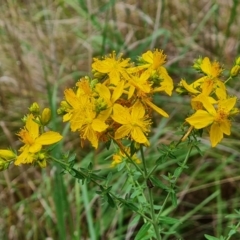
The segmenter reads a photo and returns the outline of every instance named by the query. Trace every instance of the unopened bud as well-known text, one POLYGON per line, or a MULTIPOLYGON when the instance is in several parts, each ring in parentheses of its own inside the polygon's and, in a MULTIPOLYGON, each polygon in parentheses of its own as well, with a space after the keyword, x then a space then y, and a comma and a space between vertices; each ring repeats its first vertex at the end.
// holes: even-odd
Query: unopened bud
POLYGON ((233 66, 233 67, 230 72, 231 77, 234 77, 238 75, 240 71, 240 65, 237 65, 233 66))
POLYGON ((240 67, 240 57, 238 57, 235 62, 237 66, 238 64, 240 67))
POLYGON ((46 155, 45 153, 39 153, 37 161, 38 165, 42 168, 45 168, 47 166, 46 155))
POLYGON ((34 114, 39 114, 40 110, 38 103, 35 102, 29 107, 29 111, 34 114))
POLYGON ((10 163, 11 162, 6 162, 0 159, 0 171, 4 171, 5 170, 9 167, 10 163))
POLYGON ((5 161, 11 161, 15 159, 16 155, 12 150, 5 149, 1 149, 0 152, 0 159, 3 159, 5 161))
POLYGON ((200 57, 194 61, 194 63, 193 68, 197 70, 198 71, 202 71, 201 68, 202 61, 203 61, 202 57, 200 57))
POLYGON ((47 125, 49 122, 51 118, 51 110, 48 108, 44 108, 44 109, 41 116, 41 121, 42 125, 47 125))

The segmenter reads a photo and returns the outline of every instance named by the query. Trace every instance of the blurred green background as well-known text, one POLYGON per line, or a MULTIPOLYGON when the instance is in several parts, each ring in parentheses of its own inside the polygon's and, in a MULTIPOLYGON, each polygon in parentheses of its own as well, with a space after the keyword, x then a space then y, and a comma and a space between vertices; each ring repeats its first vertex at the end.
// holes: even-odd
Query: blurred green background
MULTIPOLYGON (((229 69, 233 64, 236 57, 240 55, 240 2, 236 0, 203 0, 199 1, 189 0, 150 0, 146 1, 136 0, 115 1, 111 0, 2 0, 0 8, 0 148, 12 147, 17 148, 21 145, 15 133, 23 126, 21 120, 32 102, 36 101, 43 107, 51 106, 54 113, 51 128, 62 132, 65 136, 64 144, 55 151, 77 151, 78 166, 86 166, 92 159, 96 169, 101 169, 103 173, 107 173, 111 162, 109 153, 101 149, 94 153, 88 145, 85 149, 80 149, 79 138, 76 134, 69 134, 68 126, 55 113, 63 96, 64 89, 72 86, 82 76, 91 74, 92 58, 102 56, 114 50, 134 59, 148 49, 162 48, 168 57, 167 67, 176 85, 183 78, 190 82, 198 77, 191 67, 194 59, 200 56, 208 56, 212 60, 219 60, 225 69, 229 69)), ((0 172, 0 239, 16 240, 21 239, 112 239, 134 239, 134 232, 140 227, 141 222, 136 223, 132 222, 133 217, 128 209, 112 209, 103 204, 92 185, 82 185, 67 175, 62 175, 57 167, 50 166, 42 170, 27 165, 19 168, 13 167, 4 172, 0 172)), ((217 236, 228 234, 228 226, 236 222, 235 215, 227 216, 240 208, 240 191, 239 187, 240 173, 239 165, 240 161, 240 125, 238 116, 233 123, 233 134, 212 150, 206 137, 202 140, 204 154, 193 153, 189 167, 181 178, 178 184, 179 207, 175 209, 169 207, 166 214, 184 221, 168 239, 203 239, 205 233, 217 236)), ((169 143, 179 137, 175 134, 177 128, 184 120, 189 110, 189 99, 173 94, 172 98, 166 97, 156 98, 160 106, 172 115, 168 120, 156 117, 152 137, 152 147, 147 153, 148 162, 156 158, 157 148, 160 143, 169 143)), ((239 97, 240 82, 239 78, 234 82, 229 83, 229 93, 239 97)), ((120 175, 114 170, 115 190, 125 182, 126 175, 120 175)), ((169 172, 177 166, 174 162, 158 169, 159 175, 169 172)), ((156 202, 161 203, 165 193, 156 189, 156 202)), ((184 149, 179 155, 179 159, 184 158, 184 149)), ((236 239, 240 239, 240 235, 236 235, 236 239)))

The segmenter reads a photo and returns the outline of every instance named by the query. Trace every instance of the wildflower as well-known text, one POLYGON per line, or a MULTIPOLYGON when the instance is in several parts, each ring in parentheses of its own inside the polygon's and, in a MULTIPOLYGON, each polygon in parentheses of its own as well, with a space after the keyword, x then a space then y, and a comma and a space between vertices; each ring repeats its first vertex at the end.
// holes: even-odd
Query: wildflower
POLYGON ((215 62, 211 63, 209 58, 207 57, 205 57, 202 61, 200 65, 200 67, 203 73, 209 77, 211 78, 215 78, 220 76, 223 70, 220 65, 219 62, 213 61, 215 62))
POLYGON ((161 49, 160 52, 157 48, 155 51, 148 51, 141 56, 140 61, 144 63, 139 66, 141 68, 139 69, 144 69, 155 70, 159 69, 166 61, 166 56, 161 49))
POLYGON ((155 111, 159 113, 161 115, 165 117, 168 117, 168 114, 163 110, 154 104, 149 97, 150 93, 154 91, 151 86, 151 82, 150 84, 148 80, 148 75, 144 72, 138 77, 134 75, 129 81, 130 85, 129 94, 128 98, 133 97, 131 96, 135 93, 138 98, 140 98, 143 103, 147 105, 155 111))
POLYGON ((203 105, 206 110, 198 110, 191 116, 186 119, 186 121, 197 129, 201 129, 210 126, 210 139, 212 147, 214 147, 222 140, 223 136, 223 134, 230 135, 230 132, 231 122, 229 119, 229 117, 237 112, 238 112, 234 107, 237 99, 236 97, 232 97, 232 98, 225 99, 223 100, 219 100, 217 109, 215 109, 213 105, 205 99, 203 101, 203 105))
POLYGON ((20 155, 16 157, 15 165, 26 164, 32 163, 36 160, 35 155, 40 152, 43 146, 46 145, 50 145, 55 143, 61 140, 63 138, 62 137, 59 133, 51 131, 45 132, 41 134, 39 131, 39 124, 34 121, 35 120, 34 116, 31 114, 27 116, 25 128, 21 129, 19 133, 17 134, 20 138, 20 139, 25 145, 23 146, 19 149, 20 155))
POLYGON ((124 78, 128 78, 127 71, 127 69, 130 65, 129 61, 131 60, 129 59, 125 59, 121 58, 121 55, 117 60, 116 55, 116 54, 114 51, 110 56, 105 58, 104 60, 94 59, 93 58, 94 62, 92 65, 92 69, 101 73, 108 74, 110 81, 110 83, 116 86, 122 77, 124 78))
POLYGON ((144 77, 147 79, 151 80, 154 85, 152 87, 152 92, 157 92, 164 91, 170 96, 171 96, 173 88, 173 82, 172 78, 168 75, 166 68, 162 66, 166 61, 166 56, 161 49, 160 52, 157 48, 155 51, 148 51, 141 56, 139 60, 139 66, 135 67, 129 69, 129 72, 139 72, 141 73, 143 69, 144 71, 144 77))
POLYGON ((83 139, 88 139, 91 143, 93 147, 97 148, 98 146, 98 141, 100 134, 101 133, 105 131, 108 127, 108 126, 105 122, 107 116, 102 115, 98 114, 98 116, 94 109, 94 105, 92 103, 88 103, 86 106, 80 105, 78 109, 74 110, 72 113, 72 117, 70 121, 71 125, 71 130, 74 131, 80 131, 81 134, 80 134, 83 139))
MULTIPOLYGON (((126 160, 128 159, 127 155, 120 149, 119 148, 118 152, 113 155, 113 160, 111 164, 111 167, 114 167, 126 160)), ((139 158, 137 157, 136 152, 135 155, 134 153, 132 157, 131 155, 131 158, 135 163, 140 164, 141 162, 139 158)), ((129 156, 130 154, 130 148, 128 147, 124 149, 129 156)))
POLYGON ((149 146, 149 142, 145 135, 149 132, 149 130, 151 122, 145 115, 145 110, 143 106, 140 101, 136 101, 132 108, 126 108, 124 107, 119 104, 115 104, 113 108, 113 112, 112 119, 116 122, 122 125, 122 126, 117 129, 115 133, 115 139, 121 139, 125 137, 129 137, 129 136, 135 141, 138 143, 141 143, 146 145, 149 146))

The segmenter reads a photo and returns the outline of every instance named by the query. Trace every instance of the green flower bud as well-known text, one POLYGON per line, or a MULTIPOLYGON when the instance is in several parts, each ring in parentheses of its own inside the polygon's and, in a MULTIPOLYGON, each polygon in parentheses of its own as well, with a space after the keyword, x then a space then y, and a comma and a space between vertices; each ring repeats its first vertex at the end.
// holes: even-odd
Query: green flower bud
POLYGON ((238 57, 235 62, 237 63, 235 64, 240 66, 240 57, 238 57))
POLYGON ((40 109, 38 103, 34 102, 29 108, 29 111, 34 114, 38 115, 40 111, 40 109))

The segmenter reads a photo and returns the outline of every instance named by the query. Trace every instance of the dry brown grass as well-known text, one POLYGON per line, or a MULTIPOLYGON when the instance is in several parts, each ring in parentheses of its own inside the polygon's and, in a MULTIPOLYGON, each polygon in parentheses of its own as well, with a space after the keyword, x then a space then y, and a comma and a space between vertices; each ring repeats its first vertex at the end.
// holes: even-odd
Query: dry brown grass
MULTIPOLYGON (((151 48, 163 48, 168 56, 170 70, 177 83, 183 75, 190 77, 194 76, 188 67, 192 64, 193 59, 201 55, 220 60, 226 67, 231 65, 235 58, 240 52, 240 34, 239 30, 240 17, 236 14, 240 12, 240 4, 234 6, 232 1, 219 0, 215 1, 201 0, 203 1, 186 0, 182 1, 130 0, 112 2, 106 0, 78 1, 70 0, 62 1, 58 0, 54 1, 50 0, 39 1, 23 0, 19 1, 4 0, 0 8, 0 140, 1 148, 20 146, 15 133, 22 125, 20 121, 32 101, 37 101, 43 104, 58 104, 63 94, 63 89, 73 84, 79 77, 90 73, 92 56, 99 56, 115 49, 133 57, 145 50, 151 48), (55 98, 53 88, 59 89, 55 98), (153 37, 159 29, 163 30, 157 36, 153 37)), ((49 226, 53 227, 56 222, 56 218, 52 196, 41 195, 41 191, 46 188, 47 194, 51 193, 49 182, 45 184, 41 182, 42 175, 38 170, 32 169, 21 168, 17 170, 0 173, 0 232, 0 239, 43 239, 42 236, 48 236, 57 239, 56 229, 52 231, 43 225, 52 222, 49 226), (48 215, 49 219, 41 217, 49 206, 54 209, 48 215), (47 232, 39 233, 43 230, 47 232)), ((240 82, 233 84, 231 91, 239 95, 240 82)), ((78 141, 74 140, 67 147, 78 146, 78 141)), ((239 140, 239 132, 234 134, 239 140)), ((52 176, 48 171, 47 175, 52 176)))

